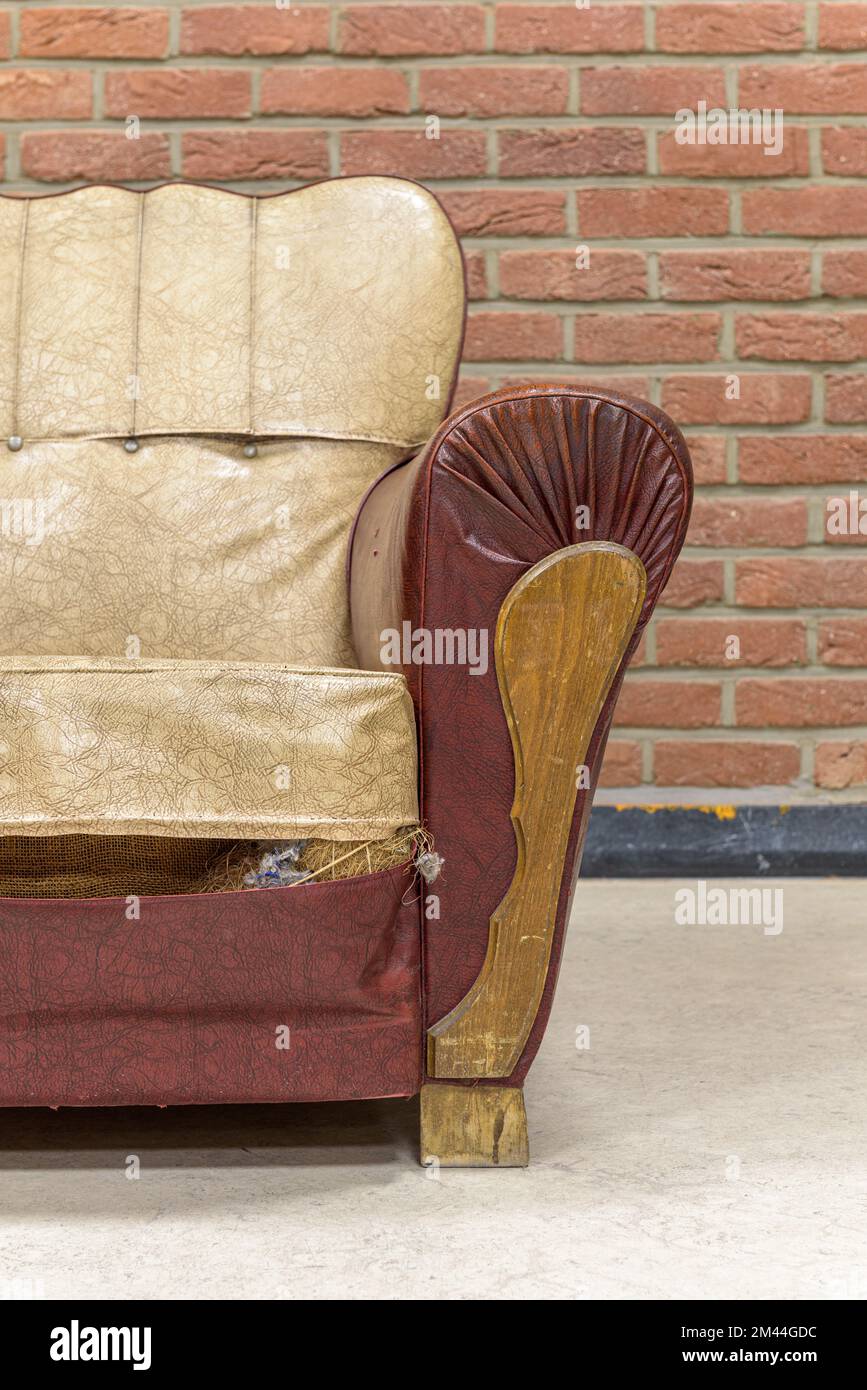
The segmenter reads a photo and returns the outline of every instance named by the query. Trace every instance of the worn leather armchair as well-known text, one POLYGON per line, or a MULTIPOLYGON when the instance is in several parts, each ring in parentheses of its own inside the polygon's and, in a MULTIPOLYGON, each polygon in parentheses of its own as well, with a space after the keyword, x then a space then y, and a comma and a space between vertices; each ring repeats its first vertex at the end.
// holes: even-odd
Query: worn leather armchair
POLYGON ((0 516, 0 1102, 7 1105, 169 1104, 354 1099, 421 1094, 422 1159, 462 1165, 526 1164, 528 1152, 522 1085, 547 1023, 591 799, 624 671, 682 544, 691 500, 690 460, 679 432, 655 407, 589 388, 545 386, 499 391, 448 417, 466 313, 461 253, 444 213, 424 188, 399 179, 354 177, 262 199, 180 183, 145 192, 100 186, 33 200, 0 198, 0 516), (388 868, 273 887, 221 886, 211 870, 240 846, 311 842, 380 848, 421 824, 442 861, 437 877, 420 878, 410 851, 388 868))

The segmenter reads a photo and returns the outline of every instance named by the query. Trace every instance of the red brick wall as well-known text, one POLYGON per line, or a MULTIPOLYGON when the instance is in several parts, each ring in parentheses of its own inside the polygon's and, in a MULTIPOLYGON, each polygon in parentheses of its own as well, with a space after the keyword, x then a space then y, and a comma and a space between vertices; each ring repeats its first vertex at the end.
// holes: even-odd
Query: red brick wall
POLYGON ((88 179, 150 181, 183 176, 263 191, 342 172, 382 171, 418 177, 440 193, 465 240, 474 302, 467 340, 464 395, 519 379, 601 380, 661 403, 688 432, 700 484, 688 546, 623 697, 605 781, 653 801, 659 787, 749 788, 785 784, 788 795, 861 796, 867 783, 867 562, 864 536, 827 536, 826 498, 867 486, 867 65, 867 2, 633 3, 413 3, 71 6, 0 2, 0 95, 5 191, 57 187, 88 179), (783 152, 773 159, 754 146, 681 145, 674 139, 674 112, 703 98, 712 106, 782 107, 786 123, 783 152), (441 118, 440 139, 425 138, 425 116, 441 118), (124 121, 140 118, 140 139, 126 139, 124 121), (590 247, 589 266, 576 270, 576 246, 590 247), (740 639, 738 660, 725 651, 730 636, 740 639), (726 381, 738 378, 739 396, 727 399, 726 381))

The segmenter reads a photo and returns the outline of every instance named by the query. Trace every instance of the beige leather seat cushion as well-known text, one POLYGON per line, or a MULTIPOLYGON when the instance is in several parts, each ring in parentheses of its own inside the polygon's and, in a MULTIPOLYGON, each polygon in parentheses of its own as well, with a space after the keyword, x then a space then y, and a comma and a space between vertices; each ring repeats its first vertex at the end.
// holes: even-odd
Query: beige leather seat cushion
POLYGON ((224 662, 122 661, 4 658, 0 660, 0 835, 164 835, 234 839, 317 837, 354 841, 386 838, 398 828, 417 822, 416 749, 412 704, 402 675, 338 670, 297 670, 286 666, 224 662))
POLYGON ((246 459, 241 442, 215 439, 143 439, 137 454, 126 453, 120 440, 25 443, 18 454, 0 448, 0 655, 231 659, 319 666, 353 666, 345 569, 347 539, 358 502, 371 481, 404 451, 393 445, 321 439, 291 439, 260 443, 257 458, 246 459))

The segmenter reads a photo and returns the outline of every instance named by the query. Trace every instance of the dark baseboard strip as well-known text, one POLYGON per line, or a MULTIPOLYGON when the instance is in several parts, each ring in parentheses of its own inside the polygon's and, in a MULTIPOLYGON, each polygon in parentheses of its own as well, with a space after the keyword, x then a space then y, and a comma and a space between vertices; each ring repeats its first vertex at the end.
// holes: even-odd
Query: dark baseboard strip
POLYGON ((649 808, 634 806, 598 806, 592 811, 582 865, 583 878, 707 876, 828 876, 867 877, 867 803, 814 806, 668 806, 649 808))

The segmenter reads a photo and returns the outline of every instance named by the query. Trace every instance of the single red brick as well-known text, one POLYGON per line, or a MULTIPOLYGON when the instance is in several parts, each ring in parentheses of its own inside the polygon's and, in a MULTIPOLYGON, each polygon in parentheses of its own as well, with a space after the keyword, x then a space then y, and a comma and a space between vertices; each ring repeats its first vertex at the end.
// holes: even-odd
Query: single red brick
POLYGON ((776 312, 772 311, 764 314, 740 314, 736 316, 736 343, 738 354, 743 358, 758 358, 782 361, 852 361, 867 356, 867 312, 845 314, 776 312))
POLYGON ((796 744, 787 742, 681 740, 657 740, 654 749, 654 781, 661 786, 730 787, 782 786, 796 781, 800 773, 800 750, 796 744))
POLYGON ((640 785, 642 779, 641 770, 641 746, 637 742, 625 740, 611 740, 606 749, 598 783, 599 787, 632 787, 640 785))
POLYGON ((596 68, 582 69, 580 75, 580 111, 589 115, 673 115, 681 109, 695 109, 702 99, 711 107, 723 106, 726 98, 724 73, 722 69, 703 66, 690 67, 675 65, 637 67, 612 65, 596 68))
POLYGON ((486 135, 482 130, 441 130, 439 139, 427 139, 424 130, 403 129, 393 130, 369 128, 341 132, 341 173, 345 175, 360 174, 386 174, 421 179, 484 176, 487 162, 486 135))
POLYGON ((703 560, 679 559, 661 596, 661 604, 675 608, 691 608, 722 601, 724 597, 724 566, 721 560, 703 560))
POLYGON ((630 657, 628 663, 631 668, 639 668, 646 667, 650 664, 648 660, 647 632, 645 631, 640 638, 637 647, 630 657))
POLYGON ((718 355, 718 343, 721 321, 717 313, 686 313, 670 314, 647 312, 640 315, 590 313, 578 316, 575 325, 575 360, 583 362, 688 362, 714 360, 718 355))
POLYGON ((822 291, 827 296, 845 298, 858 298, 867 296, 867 250, 855 248, 828 250, 823 255, 823 268, 822 291))
POLYGON ((865 665, 865 652, 867 652, 867 618, 839 616, 823 620, 819 625, 818 636, 818 654, 820 662, 828 666, 845 667, 860 667, 865 665))
POLYGON ((11 48, 11 16, 9 11, 2 11, 0 14, 0 59, 5 59, 10 56, 11 48))
POLYGON ((206 6, 183 9, 179 51, 184 55, 244 56, 271 55, 302 55, 314 51, 327 52, 329 47, 329 9, 327 5, 302 4, 278 7, 273 1, 267 5, 246 4, 206 6))
POLYGON ((168 49, 169 27, 167 10, 139 8, 53 7, 28 8, 21 11, 19 50, 21 56, 41 58, 120 58, 157 59, 166 56, 168 49))
POLYGON ((835 546, 852 546, 864 548, 867 544, 867 496, 852 487, 845 492, 839 491, 834 495, 826 496, 823 513, 823 539, 827 544, 835 546))
POLYGON ((861 740, 819 742, 815 752, 815 777, 816 785, 833 791, 867 784, 867 741, 861 740))
POLYGON ((644 46, 644 19, 641 4, 607 4, 603 6, 592 5, 579 11, 576 6, 543 4, 509 4, 496 5, 496 48, 501 53, 591 53, 640 52, 644 46))
POLYGON ((692 461, 695 483, 700 485, 724 484, 727 478, 726 461, 726 440, 724 436, 704 435, 688 435, 686 440, 692 461))
POLYGON ((712 301, 733 299, 792 300, 808 298, 810 294, 810 254, 807 250, 787 249, 760 250, 708 248, 700 251, 684 250, 661 251, 659 255, 661 298, 672 300, 712 301))
POLYGON ((485 300, 488 296, 488 286, 486 260, 484 252, 468 252, 464 255, 467 283, 467 295, 470 300, 485 300))
POLYGON ((571 383, 582 389, 605 396, 617 394, 640 400, 646 400, 650 390, 648 378, 640 375, 616 374, 605 373, 597 375, 589 374, 583 371, 570 379, 571 383))
POLYGON ((860 187, 822 185, 796 189, 784 188, 746 189, 742 195, 743 232, 747 235, 781 234, 788 236, 815 237, 859 236, 867 234, 867 201, 860 187))
POLYGON ((837 127, 824 129, 821 133, 822 166, 825 174, 844 177, 859 177, 867 174, 867 130, 857 127, 837 127))
POLYGON ((491 385, 488 378, 476 377, 461 375, 457 385, 451 405, 451 410, 456 410, 477 400, 491 390, 491 385))
POLYGON ((575 250, 550 251, 536 250, 505 251, 500 254, 500 289, 504 296, 520 299, 586 301, 608 299, 636 300, 645 299, 647 292, 647 271, 643 253, 629 250, 605 250, 592 248, 585 264, 577 268, 575 250))
POLYGON ((559 189, 512 189, 481 188, 468 191, 443 190, 440 200, 460 235, 476 237, 487 236, 501 237, 514 236, 555 236, 565 233, 565 193, 559 189))
POLYGON ((557 360, 563 356, 563 320, 556 315, 542 312, 486 311, 469 316, 463 353, 464 361, 480 361, 557 360))
POLYGON ((644 132, 637 128, 578 127, 565 129, 530 130, 524 129, 499 131, 499 176, 506 177, 622 175, 643 173, 646 168, 646 152, 644 132))
POLYGON ((402 3, 350 5, 341 11, 338 47, 339 53, 364 56, 451 55, 483 52, 485 48, 484 9, 479 5, 402 3))
POLYGON ((685 681, 642 679, 628 677, 624 684, 615 713, 614 726, 688 728, 713 726, 719 723, 721 699, 721 685, 717 682, 694 680, 685 681))
POLYGON ((478 117, 552 115, 564 114, 567 108, 569 81, 567 70, 561 67, 521 67, 518 82, 514 68, 476 67, 434 68, 421 71, 419 87, 419 106, 425 112, 447 117, 473 116, 478 117))
POLYGON ((841 0, 831 1, 819 5, 819 48, 842 51, 867 48, 867 3, 841 3, 841 0))
POLYGON ((825 419, 831 423, 859 423, 867 421, 867 373, 851 373, 849 374, 828 374, 825 379, 825 419))
POLYGON ((806 175, 809 171, 808 131, 803 127, 782 125, 782 147, 774 154, 772 144, 748 143, 717 145, 692 143, 680 144, 674 131, 661 133, 657 136, 659 172, 664 175, 697 178, 757 178, 766 179, 806 175))
POLYGON ((806 622, 798 619, 748 619, 737 616, 716 619, 699 619, 685 618, 661 619, 656 623, 657 661, 658 666, 675 666, 725 668, 732 667, 780 667, 806 664, 806 622), (738 638, 740 657, 729 657, 732 637, 738 638))
MULTIPOLYGON (((544 380, 545 385, 562 385, 597 395, 607 399, 613 393, 640 399, 646 398, 649 390, 649 384, 646 377, 627 375, 613 375, 607 374, 596 376, 580 371, 574 371, 567 375, 556 375, 546 370, 544 380)), ((502 387, 513 387, 536 386, 540 384, 538 373, 503 376, 501 383, 502 387)))
POLYGON ((793 435, 788 437, 746 436, 739 440, 739 479, 744 484, 808 484, 867 480, 867 435, 793 435))
POLYGON ((739 424, 743 423, 770 424, 800 423, 809 419, 812 399, 812 377, 807 373, 777 374, 755 372, 726 375, 685 374, 665 377, 662 388, 662 407, 678 421, 699 424, 739 424), (732 388, 733 375, 737 380, 739 395, 733 399, 726 398, 732 388))
POLYGON ((846 492, 828 496, 825 500, 823 520, 823 537, 826 543, 834 546, 847 545, 863 548, 867 545, 867 496, 857 489, 851 488, 846 492))
POLYGON ((860 63, 835 64, 817 63, 811 64, 802 61, 792 64, 755 65, 742 67, 739 76, 739 107, 783 109, 788 117, 790 113, 843 115, 867 113, 867 69, 860 63))
POLYGON ((780 547, 805 545, 807 538, 807 512, 805 499, 709 498, 695 497, 687 538, 687 545, 712 547, 773 545, 780 547))
POLYGON ((0 119, 20 121, 35 119, 83 119, 92 115, 92 90, 90 73, 83 70, 9 69, 0 72, 0 119))
POLYGON ((187 177, 199 179, 231 179, 240 180, 289 178, 305 180, 326 177, 330 169, 325 132, 292 128, 263 130, 213 129, 185 132, 182 138, 183 171, 187 177))
POLYGON ((847 518, 852 509, 846 498, 828 499, 826 506, 831 505, 835 507, 835 514, 826 513, 824 519, 825 531, 824 542, 838 550, 842 548, 862 552, 867 545, 867 532, 861 532, 857 530, 839 531, 839 521, 838 508, 843 507, 847 518), (833 525, 833 530, 827 529, 833 525))
POLYGON ((637 646, 629 659, 629 666, 634 667, 635 670, 652 669, 653 664, 647 655, 647 631, 642 633, 637 646))
POLYGON ((857 725, 867 722, 867 681, 850 678, 834 678, 830 679, 795 677, 770 679, 744 676, 735 687, 736 724, 745 727, 811 727, 857 725))
POLYGON ((642 187, 644 188, 578 189, 577 200, 580 235, 587 237, 663 238, 694 235, 705 237, 725 235, 729 226, 729 194, 721 189, 690 187, 642 187))
POLYGON ((103 131, 66 130, 29 132, 21 136, 21 169, 27 177, 47 182, 67 182, 75 180, 85 180, 93 182, 127 180, 143 181, 169 178, 171 173, 169 138, 165 133, 142 133, 138 139, 127 139, 125 134, 103 131))
POLYGON ((764 556, 739 559, 736 563, 736 597, 738 603, 748 607, 780 607, 785 608, 867 606, 867 558, 837 558, 764 556))
POLYGON ((867 348, 867 313, 832 316, 815 314, 770 314, 763 316, 739 316, 737 323, 738 346, 742 355, 797 359, 806 358, 847 361, 863 357, 867 348))
POLYGON ((800 50, 804 45, 804 4, 751 1, 747 3, 716 3, 680 3, 661 5, 656 9, 656 47, 660 52, 683 53, 754 53, 764 51, 800 50))
POLYGON ((249 71, 224 68, 208 69, 202 68, 184 69, 159 68, 107 72, 105 80, 105 110, 108 117, 125 117, 132 114, 147 118, 169 119, 174 118, 240 117, 249 116, 251 109, 251 87, 249 71))
POLYGON ((266 69, 262 77, 261 110, 264 114, 370 117, 382 114, 408 114, 411 109, 408 84, 405 75, 396 69, 384 67, 376 68, 321 66, 266 69))

